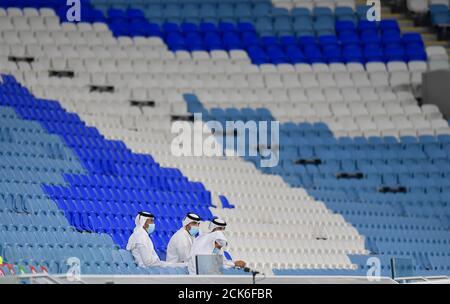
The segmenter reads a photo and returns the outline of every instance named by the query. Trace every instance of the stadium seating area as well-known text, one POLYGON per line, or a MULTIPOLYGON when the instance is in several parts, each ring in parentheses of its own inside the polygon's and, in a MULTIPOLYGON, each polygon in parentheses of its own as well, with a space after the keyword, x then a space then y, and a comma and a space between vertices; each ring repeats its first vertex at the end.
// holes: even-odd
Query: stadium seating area
POLYGON ((390 257, 411 258, 416 275, 450 274, 450 219, 449 194, 450 154, 450 128, 437 107, 430 105, 419 106, 415 97, 424 71, 448 66, 447 54, 437 47, 426 47, 418 33, 402 33, 395 19, 375 23, 364 20, 366 9, 346 0, 328 1, 267 0, 239 1, 143 1, 82 1, 82 23, 65 23, 66 1, 2 1, 0 6, 0 66, 1 160, 0 254, 9 264, 43 266, 53 274, 67 271, 66 258, 76 256, 82 260, 82 273, 103 274, 184 274, 186 269, 138 268, 124 247, 133 227, 136 211, 147 210, 157 214, 157 231, 152 237, 159 256, 164 259, 166 242, 179 226, 184 213, 192 210, 207 219, 214 215, 226 218, 232 256, 249 261, 250 266, 277 275, 365 275, 367 257, 380 257, 383 275, 390 276, 390 257), (200 111, 204 119, 227 120, 280 120, 280 164, 273 168, 260 168, 258 158, 174 157, 170 150, 170 121, 184 118, 200 111))
MULTIPOLYGON (((106 22, 115 36, 128 36, 161 37, 172 51, 183 50, 194 51, 207 50, 246 50, 254 64, 271 63, 276 64, 283 63, 348 62, 397 61, 425 60, 426 56, 423 43, 419 34, 401 34, 399 26, 395 20, 383 20, 378 24, 367 21, 364 6, 357 13, 349 6, 338 6, 334 12, 329 7, 317 6, 312 9, 298 7, 289 12, 286 8, 273 7, 267 0, 261 1, 231 1, 227 3, 197 1, 149 2, 142 6, 133 7, 135 1, 125 1, 116 3, 96 1, 92 1, 92 6, 85 2, 81 15, 81 20, 89 23, 106 22), (127 10, 115 7, 127 6, 127 10)), ((61 20, 66 20, 67 7, 59 2, 35 2, 34 7, 49 6, 55 8, 61 20)), ((17 19, 13 23, 16 29, 26 26, 17 19)))
MULTIPOLYGON (((66 113, 57 103, 43 100, 36 100, 12 78, 4 76, 1 91, 2 129, 7 136, 3 137, 2 162, 2 251, 6 261, 13 264, 20 263, 27 265, 38 263, 47 267, 51 272, 62 272, 65 268, 64 260, 72 256, 78 257, 83 261, 82 268, 83 273, 140 273, 129 252, 118 248, 123 247, 134 226, 134 218, 139 210, 151 210, 160 215, 158 222, 160 236, 155 234, 155 247, 165 249, 166 240, 165 233, 173 232, 178 225, 174 226, 163 217, 173 210, 156 210, 153 206, 170 208, 169 199, 164 197, 171 187, 177 187, 176 173, 169 169, 159 168, 150 157, 134 155, 117 142, 106 142, 94 129, 85 127, 76 115, 66 113), (138 192, 140 188, 150 189, 163 200, 157 205, 150 205, 149 195, 138 192), (113 169, 120 173, 122 178, 115 181, 110 174, 113 169), (108 179, 99 185, 98 179, 108 179), (46 133, 60 134, 60 137, 46 133), (22 119, 31 119, 32 123, 22 119), (115 245, 112 236, 119 246, 115 245)), ((183 208, 197 209, 198 213, 208 217, 202 209, 185 205, 175 207, 170 219, 177 220, 177 214, 187 211, 183 208)), ((189 200, 208 204, 207 194, 205 201, 195 196, 189 200)), ((188 204, 188 197, 182 200, 188 204)), ((153 274, 159 270, 149 270, 153 274)))

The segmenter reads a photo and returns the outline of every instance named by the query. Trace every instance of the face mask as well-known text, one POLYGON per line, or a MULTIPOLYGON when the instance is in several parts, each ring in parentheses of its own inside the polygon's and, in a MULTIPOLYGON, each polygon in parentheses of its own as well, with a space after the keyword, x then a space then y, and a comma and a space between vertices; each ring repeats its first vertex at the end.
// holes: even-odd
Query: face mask
POLYGON ((195 237, 196 236, 197 236, 199 232, 199 228, 197 227, 191 227, 189 231, 190 235, 195 237))
POLYGON ((148 229, 148 233, 150 234, 154 232, 155 230, 155 224, 149 224, 148 229))
POLYGON ((219 255, 221 252, 221 250, 217 248, 214 248, 213 251, 213 255, 219 255))

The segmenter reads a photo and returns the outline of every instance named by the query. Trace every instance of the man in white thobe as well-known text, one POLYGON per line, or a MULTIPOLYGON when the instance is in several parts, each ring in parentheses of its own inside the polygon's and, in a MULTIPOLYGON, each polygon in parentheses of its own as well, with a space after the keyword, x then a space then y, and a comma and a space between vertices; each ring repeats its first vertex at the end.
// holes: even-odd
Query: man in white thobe
POLYGON ((166 262, 179 263, 185 263, 189 261, 192 245, 195 239, 200 233, 199 227, 201 219, 197 214, 193 213, 188 213, 183 220, 182 224, 183 226, 173 235, 168 244, 166 258, 166 262))
POLYGON ((154 219, 155 218, 153 214, 146 212, 139 212, 135 220, 136 226, 128 241, 126 249, 130 251, 139 267, 179 267, 186 266, 186 263, 170 263, 163 261, 161 261, 154 248, 153 242, 148 234, 154 232, 155 228, 154 219))
MULTIPOLYGON (((223 220, 216 218, 209 224, 210 233, 204 234, 195 239, 192 248, 188 265, 188 270, 190 274, 196 274, 196 255, 224 255, 224 252, 228 244, 227 240, 223 233, 227 223, 223 220)), ((231 261, 224 258, 223 263, 224 267, 228 268, 235 267, 244 268, 247 264, 243 261, 239 260, 235 261, 231 261)))

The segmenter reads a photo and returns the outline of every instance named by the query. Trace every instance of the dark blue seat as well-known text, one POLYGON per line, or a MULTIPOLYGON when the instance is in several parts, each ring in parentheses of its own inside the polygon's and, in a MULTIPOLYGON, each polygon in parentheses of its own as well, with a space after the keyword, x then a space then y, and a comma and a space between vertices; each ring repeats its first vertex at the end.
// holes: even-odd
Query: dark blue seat
POLYGON ((344 46, 343 50, 342 51, 342 55, 344 62, 357 62, 361 63, 364 62, 364 58, 363 53, 360 47, 356 45, 351 45, 349 46, 344 46))

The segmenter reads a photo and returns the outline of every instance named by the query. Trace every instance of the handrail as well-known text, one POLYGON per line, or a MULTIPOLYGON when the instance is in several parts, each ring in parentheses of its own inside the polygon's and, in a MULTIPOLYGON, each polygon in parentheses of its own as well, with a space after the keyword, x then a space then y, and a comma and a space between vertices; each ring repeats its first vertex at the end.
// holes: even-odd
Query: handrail
MULTIPOLYGON (((16 277, 18 280, 23 279, 32 279, 30 280, 37 279, 46 279, 50 281, 54 284, 62 284, 66 283, 64 282, 60 279, 61 277, 58 278, 52 275, 50 275, 47 273, 38 273, 36 274, 25 274, 17 275, 16 277)), ((86 282, 85 282, 80 279, 78 280, 76 280, 76 282, 82 284, 86 284, 86 282)))
POLYGON ((450 282, 450 277, 443 275, 441 276, 419 276, 403 277, 395 278, 396 281, 409 281, 434 282, 440 280, 446 280, 450 282))

